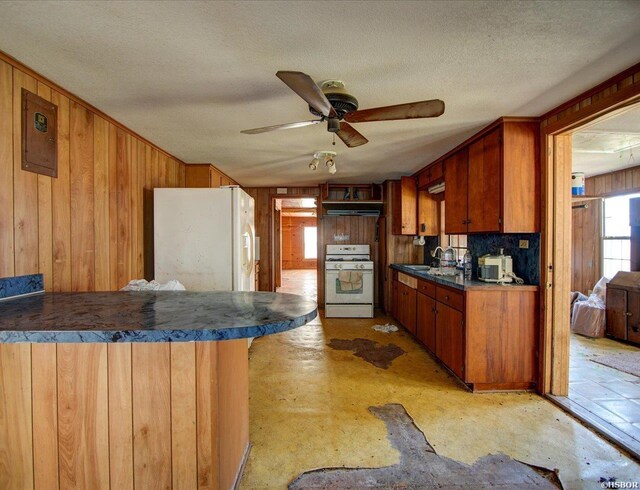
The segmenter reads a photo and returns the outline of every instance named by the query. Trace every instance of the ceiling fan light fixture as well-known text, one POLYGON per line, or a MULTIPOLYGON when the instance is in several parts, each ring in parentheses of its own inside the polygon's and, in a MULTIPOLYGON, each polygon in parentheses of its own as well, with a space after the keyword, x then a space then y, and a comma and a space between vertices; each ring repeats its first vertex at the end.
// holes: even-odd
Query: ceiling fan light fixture
POLYGON ((331 132, 336 133, 340 131, 340 120, 337 118, 329 118, 328 121, 328 126, 327 128, 329 132, 331 132))
POLYGON ((314 171, 317 170, 318 164, 320 163, 318 158, 316 158, 314 157, 312 161, 309 164, 309 168, 314 171))

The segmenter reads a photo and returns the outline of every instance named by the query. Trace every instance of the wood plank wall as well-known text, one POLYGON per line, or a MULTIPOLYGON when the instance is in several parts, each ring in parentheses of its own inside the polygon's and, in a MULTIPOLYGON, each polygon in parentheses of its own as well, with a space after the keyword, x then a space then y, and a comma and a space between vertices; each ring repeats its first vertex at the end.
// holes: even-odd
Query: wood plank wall
POLYGON ((152 221, 152 188, 184 186, 184 164, 123 127, 54 84, 23 67, 0 58, 0 209, 0 278, 43 272, 46 291, 74 291, 117 290, 134 278, 152 278, 153 250, 152 221), (21 170, 21 88, 28 89, 58 106, 58 178, 52 178, 21 170))
POLYGON ((317 259, 305 259, 304 227, 317 227, 318 221, 315 217, 297 216, 288 216, 284 215, 282 219, 282 268, 287 270, 296 269, 316 269, 317 265, 317 259))
POLYGON ((572 204, 572 278, 571 289, 587 295, 602 275, 601 269, 602 255, 601 249, 602 223, 602 200, 596 199, 582 201, 574 200, 572 204), (584 205, 588 207, 579 207, 584 205))
POLYGON ((284 198, 297 197, 319 197, 319 187, 289 187, 286 194, 277 194, 277 188, 273 187, 248 187, 243 189, 255 199, 255 222, 256 236, 260 237, 260 261, 259 284, 260 290, 265 291, 274 291, 273 276, 273 255, 274 241, 273 243, 274 232, 272 228, 272 217, 274 213, 274 206, 273 197, 280 197, 284 198))
POLYGON ((182 489, 233 489, 249 445, 248 406, 248 360, 246 339, 222 342, 144 343, 0 344, 0 472, 0 488, 9 490, 40 489, 182 489))
POLYGON ((605 197, 640 192, 640 165, 590 177, 585 179, 585 195, 590 196, 605 197))

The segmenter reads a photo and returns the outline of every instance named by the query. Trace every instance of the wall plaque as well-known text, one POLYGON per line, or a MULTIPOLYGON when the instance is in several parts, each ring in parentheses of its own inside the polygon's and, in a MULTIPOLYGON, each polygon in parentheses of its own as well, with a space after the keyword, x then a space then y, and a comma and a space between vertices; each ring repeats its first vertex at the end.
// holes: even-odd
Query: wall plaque
POLYGON ((57 106, 37 95, 22 88, 22 160, 21 169, 57 178, 57 106))

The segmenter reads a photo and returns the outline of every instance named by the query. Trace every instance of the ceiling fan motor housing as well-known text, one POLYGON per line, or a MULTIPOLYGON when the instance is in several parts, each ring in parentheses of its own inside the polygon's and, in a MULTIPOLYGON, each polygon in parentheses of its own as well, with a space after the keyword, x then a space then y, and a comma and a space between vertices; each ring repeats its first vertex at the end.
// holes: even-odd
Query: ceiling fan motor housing
MULTIPOLYGON (((356 98, 350 94, 346 92, 343 82, 336 80, 326 80, 319 85, 321 89, 335 110, 338 115, 338 119, 341 120, 347 113, 355 111, 358 109, 358 102, 356 98)), ((309 110, 314 116, 322 117, 323 115, 316 111, 313 107, 309 106, 309 110)))

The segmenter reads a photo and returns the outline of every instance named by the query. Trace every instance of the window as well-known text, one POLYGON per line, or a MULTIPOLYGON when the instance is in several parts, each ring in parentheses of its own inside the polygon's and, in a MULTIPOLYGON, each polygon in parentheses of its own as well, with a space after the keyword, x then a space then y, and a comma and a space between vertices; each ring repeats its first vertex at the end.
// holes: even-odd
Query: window
POLYGON ((640 194, 630 194, 628 195, 605 198, 604 203, 603 256, 603 275, 611 279, 618 271, 630 271, 630 236, 631 232, 629 222, 629 200, 633 198, 640 197, 640 194))
POLYGON ((304 259, 317 259, 317 227, 304 227, 304 259))

